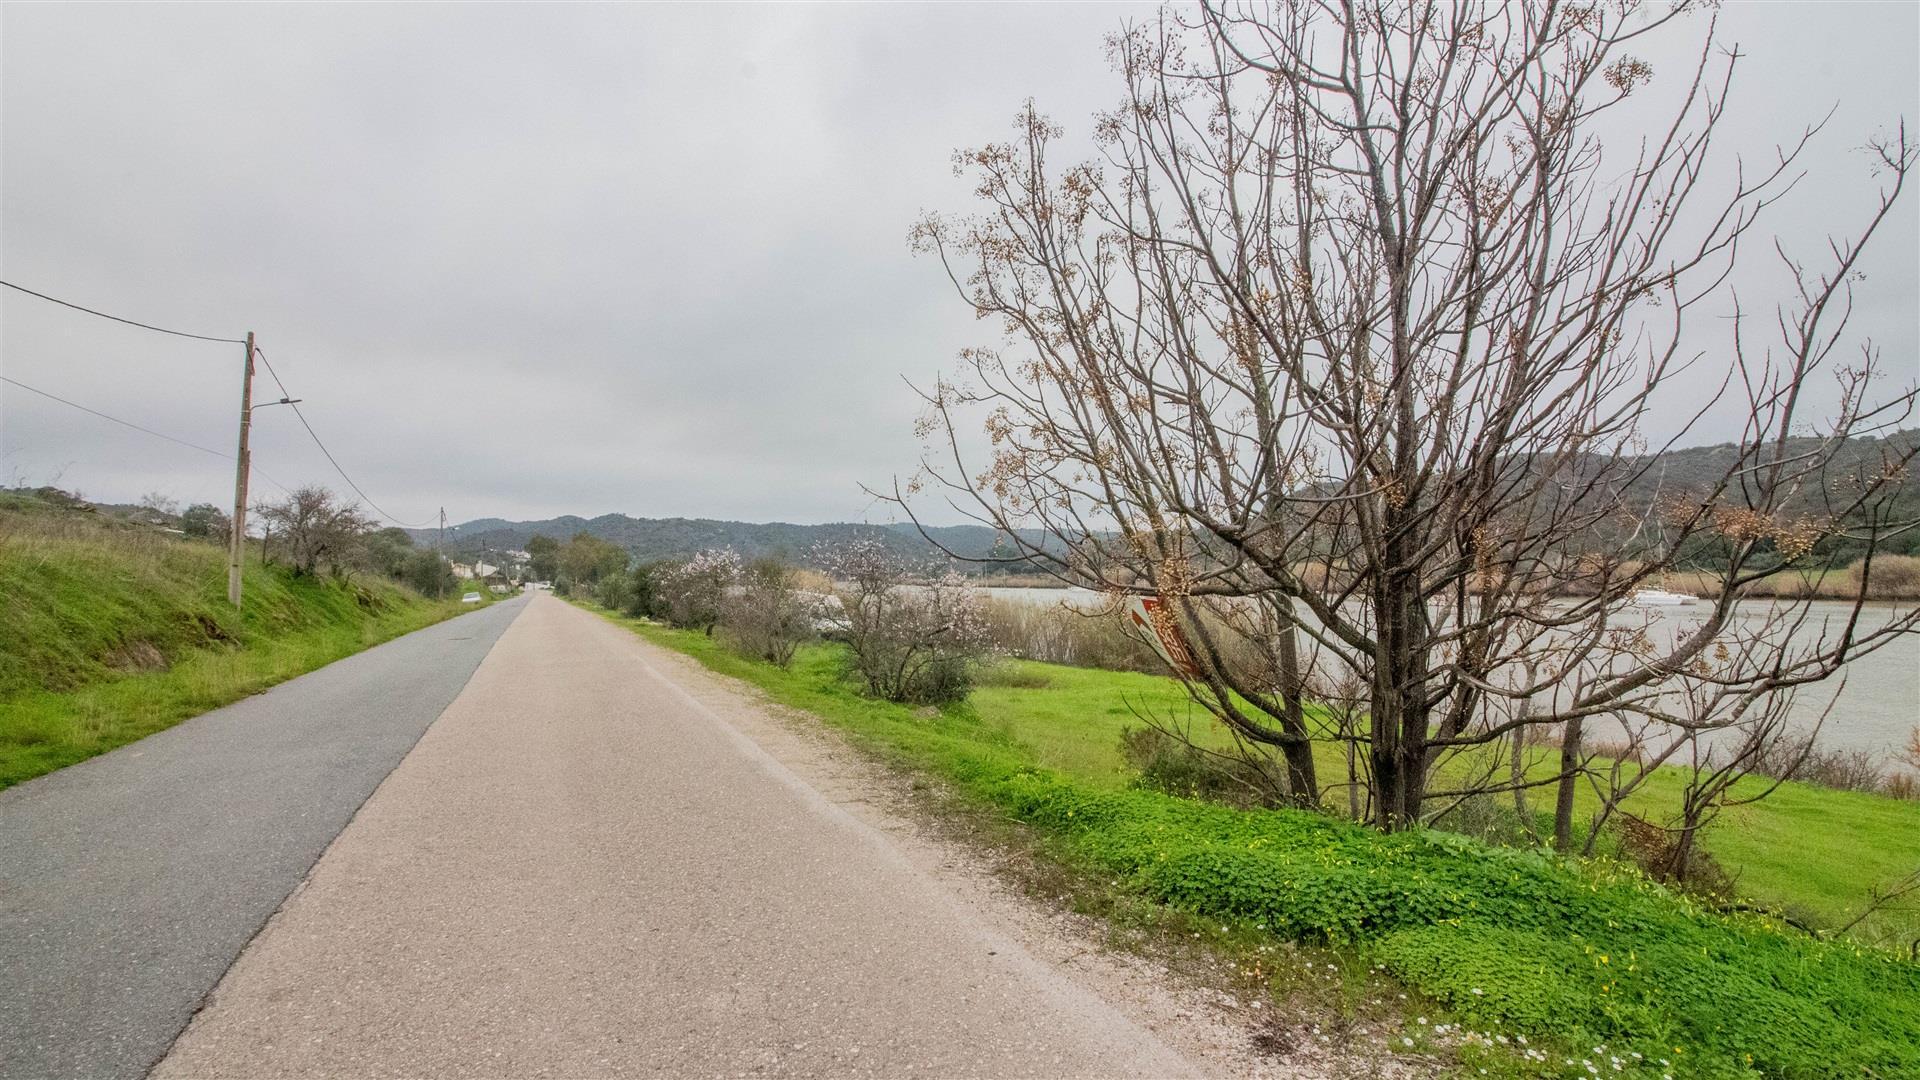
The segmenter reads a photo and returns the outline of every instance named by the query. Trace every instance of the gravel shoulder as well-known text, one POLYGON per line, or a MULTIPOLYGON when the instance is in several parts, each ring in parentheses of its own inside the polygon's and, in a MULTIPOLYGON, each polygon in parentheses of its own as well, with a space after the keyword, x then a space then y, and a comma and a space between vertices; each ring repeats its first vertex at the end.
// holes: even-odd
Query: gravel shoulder
POLYGON ((874 799, 865 766, 827 741, 810 741, 750 695, 586 612, 545 596, 534 598, 460 695, 381 786, 236 964, 157 1070, 155 1076, 434 1075, 438 1076, 698 1074, 936 1076, 1192 1076, 1255 1072, 1233 1026, 1213 1022, 1123 958, 1093 958, 1041 913, 1002 893, 962 850, 947 848, 874 799))
POLYGON ((1258 1043, 1272 1018, 1252 1002, 1220 988, 1231 982, 1209 956, 1185 954, 1173 966, 1150 954, 1112 946, 1110 929, 1099 919, 1074 913, 1053 897, 1029 895, 1032 875, 1027 852, 1007 849, 943 814, 942 801, 918 782, 860 752, 813 716, 772 702, 748 684, 713 673, 688 656, 643 642, 650 665, 836 806, 882 836, 909 863, 978 920, 1181 1055, 1202 1075, 1302 1080, 1408 1074, 1407 1070, 1357 1047, 1306 1060, 1300 1052, 1278 1055, 1258 1043))

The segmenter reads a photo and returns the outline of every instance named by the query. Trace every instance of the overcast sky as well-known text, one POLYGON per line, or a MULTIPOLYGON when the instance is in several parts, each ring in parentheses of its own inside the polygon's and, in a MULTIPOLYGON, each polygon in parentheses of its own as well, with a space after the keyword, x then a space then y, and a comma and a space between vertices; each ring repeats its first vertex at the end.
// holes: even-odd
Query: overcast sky
MULTIPOLYGON (((10 5, 0 9, 0 277, 140 321, 223 337, 252 331, 335 455, 385 513, 406 521, 610 513, 810 522, 886 517, 857 488, 912 471, 919 451, 907 378, 926 383, 964 346, 992 340, 930 262, 910 255, 904 236, 922 209, 969 210, 967 185, 950 174, 951 150, 1001 137, 1027 96, 1079 136, 1118 93, 1100 38, 1151 7, 1106 5, 617 6, 10 5)), ((1764 154, 1787 125, 1813 122, 1837 105, 1805 183, 1777 221, 1805 242, 1856 222, 1865 164, 1855 148, 1900 120, 1920 121, 1920 5, 1728 3, 1720 33, 1749 55, 1728 130, 1734 148, 1764 154)), ((226 453, 234 440, 241 348, 151 335, 8 292, 0 295, 0 374, 81 404, 226 453)), ((231 501, 232 466, 0 384, 0 483, 51 483, 117 502, 157 490, 184 501, 231 501)), ((1916 218, 1911 197, 1867 264, 1861 317, 1906 379, 1916 367, 1916 218)), ((286 408, 255 414, 257 470, 281 482, 341 484, 286 408)), ((1684 49, 1651 51, 1658 76, 1684 49)))

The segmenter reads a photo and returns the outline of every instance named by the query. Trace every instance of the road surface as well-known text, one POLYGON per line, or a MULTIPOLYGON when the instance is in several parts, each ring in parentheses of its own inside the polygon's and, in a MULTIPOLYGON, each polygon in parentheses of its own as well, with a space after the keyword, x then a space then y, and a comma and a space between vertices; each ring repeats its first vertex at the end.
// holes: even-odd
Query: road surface
POLYGON ((1182 1075, 1188 1066, 1146 1032, 973 919, 875 832, 834 806, 663 673, 652 646, 597 617, 549 597, 535 597, 452 705, 370 800, 233 970, 157 1071, 157 1077, 376 1076, 842 1075, 935 1076, 1182 1075))
POLYGON ((0 792, 0 1077, 140 1077, 162 1056, 200 1002, 366 799, 456 696, 525 601, 512 601, 456 618, 379 646, 91 760, 0 792))
MULTIPOLYGON (((1181 1076, 1206 1071, 1049 960, 1042 959, 901 852, 889 837, 815 790, 740 730, 754 704, 622 629, 551 597, 532 597, 458 695, 366 802, 235 963, 153 1073, 157 1077, 767 1075, 816 1076, 1181 1076)), ((153 957, 174 948, 164 935, 136 945, 153 957)))

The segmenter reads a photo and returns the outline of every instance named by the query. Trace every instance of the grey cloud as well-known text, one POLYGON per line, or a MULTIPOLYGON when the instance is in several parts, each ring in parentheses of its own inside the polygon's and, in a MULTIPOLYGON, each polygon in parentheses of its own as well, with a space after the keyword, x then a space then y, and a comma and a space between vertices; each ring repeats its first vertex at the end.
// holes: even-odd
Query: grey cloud
MULTIPOLYGON (((913 469, 915 401, 901 377, 927 382, 964 345, 992 340, 930 263, 910 256, 904 233, 923 209, 968 210, 967 186, 950 174, 951 150, 1000 137, 1027 96, 1079 134, 1118 93, 1100 38, 1148 6, 8 6, 0 14, 0 261, 6 278, 135 317, 217 334, 253 329, 336 453, 375 499, 402 518, 624 513, 818 521, 857 517, 871 508, 858 488, 913 469)), ((1799 9, 1729 5, 1721 29, 1750 53, 1734 133, 1742 150, 1762 153, 1783 118, 1812 120, 1841 103, 1803 197, 1783 209, 1784 230, 1814 235, 1852 223, 1835 206, 1860 190, 1860 162, 1844 151, 1914 108, 1914 8, 1823 5, 1820 34, 1807 34, 1799 9)), ((239 349, 161 339, 8 294, 0 299, 0 365, 9 376, 211 447, 231 444, 239 349)), ((7 389, 0 410, 4 479, 61 480, 98 497, 128 499, 150 489, 222 502, 230 467, 7 389)), ((1911 202, 1869 266, 1860 319, 1911 369, 1916 274, 1911 202)), ((262 412, 256 435, 260 467, 287 482, 337 482, 290 416, 262 412)))

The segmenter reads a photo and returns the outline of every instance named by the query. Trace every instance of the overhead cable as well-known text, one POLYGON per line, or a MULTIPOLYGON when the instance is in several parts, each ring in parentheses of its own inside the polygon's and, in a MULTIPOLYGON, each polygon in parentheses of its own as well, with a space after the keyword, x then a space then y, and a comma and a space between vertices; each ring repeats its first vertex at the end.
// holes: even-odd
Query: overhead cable
POLYGON ((228 338, 189 333, 156 326, 113 315, 54 297, 5 281, 0 281, 0 285, 57 304, 103 318, 140 328, 180 337, 222 343, 245 344, 245 340, 240 338, 228 338))
POLYGON ((381 517, 398 525, 413 528, 429 528, 433 523, 415 523, 399 519, 386 512, 368 496, 343 468, 299 408, 292 400, 292 394, 273 368, 264 351, 256 346, 254 352, 266 367, 269 374, 315 444, 349 487, 381 517))
MULTIPOLYGON (((218 457, 229 462, 236 460, 234 455, 184 440, 105 413, 5 376, 0 376, 1 381, 75 409, 163 440, 218 457)), ((291 490, 255 466, 252 471, 284 491, 291 490)))

